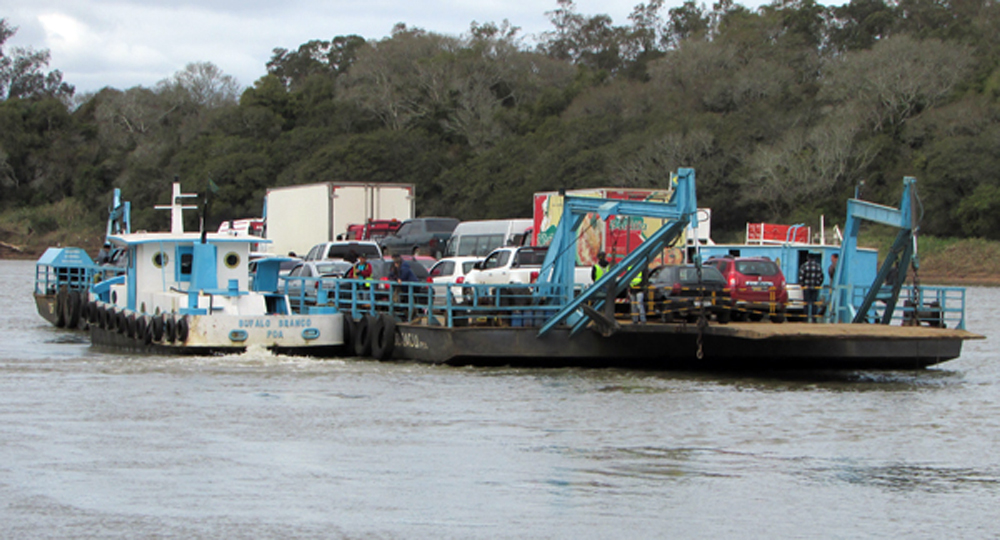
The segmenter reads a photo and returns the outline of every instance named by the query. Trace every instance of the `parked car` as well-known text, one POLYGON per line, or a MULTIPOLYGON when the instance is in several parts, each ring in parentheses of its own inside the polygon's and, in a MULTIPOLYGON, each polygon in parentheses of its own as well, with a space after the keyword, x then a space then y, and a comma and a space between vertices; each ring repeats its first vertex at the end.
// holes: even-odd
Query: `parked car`
POLYGON ((432 256, 436 259, 440 258, 444 252, 452 233, 459 223, 459 219, 451 218, 417 218, 405 221, 395 232, 384 237, 380 243, 383 250, 386 254, 411 254, 415 255, 421 253, 432 256))
POLYGON ((434 285, 435 304, 446 304, 447 284, 458 284, 458 286, 452 286, 453 303, 461 303, 463 299, 461 283, 464 283, 466 275, 473 270, 475 263, 483 259, 476 257, 450 257, 439 260, 430 270, 430 278, 434 285))
POLYGON ((693 265, 664 265, 651 270, 648 282, 649 292, 651 296, 654 314, 659 315, 664 322, 670 322, 676 317, 685 318, 690 321, 696 320, 703 307, 721 323, 728 323, 731 317, 731 298, 726 280, 716 268, 709 266, 702 267, 700 278, 697 267, 693 265))
POLYGON ((426 295, 432 288, 427 284, 432 281, 429 276, 429 269, 436 260, 429 256, 401 255, 402 259, 407 262, 419 285, 408 286, 404 284, 388 285, 390 270, 392 263, 392 257, 386 257, 371 262, 373 267, 372 278, 380 283, 376 283, 376 296, 381 301, 388 300, 388 293, 390 289, 399 291, 395 301, 405 303, 407 299, 407 294, 411 290, 417 293, 416 302, 420 304, 426 303, 426 295))
POLYGON ((725 278, 730 290, 731 301, 734 307, 733 318, 739 320, 758 320, 769 314, 773 322, 783 322, 788 301, 787 285, 784 276, 777 263, 767 258, 735 257, 728 257, 711 258, 705 262, 705 266, 715 267, 725 278))
POLYGON ((344 260, 335 260, 333 261, 307 261, 301 262, 294 266, 288 274, 287 279, 283 280, 282 289, 287 295, 291 304, 295 307, 299 306, 303 301, 307 304, 315 304, 318 297, 318 291, 321 286, 327 293, 328 297, 331 301, 339 284, 333 280, 321 280, 317 278, 343 278, 351 268, 352 264, 344 260))
POLYGON ((324 242, 314 246, 302 260, 309 261, 332 260, 345 260, 351 255, 355 256, 363 254, 370 260, 381 259, 383 255, 381 248, 377 243, 370 241, 336 241, 332 242, 324 242))

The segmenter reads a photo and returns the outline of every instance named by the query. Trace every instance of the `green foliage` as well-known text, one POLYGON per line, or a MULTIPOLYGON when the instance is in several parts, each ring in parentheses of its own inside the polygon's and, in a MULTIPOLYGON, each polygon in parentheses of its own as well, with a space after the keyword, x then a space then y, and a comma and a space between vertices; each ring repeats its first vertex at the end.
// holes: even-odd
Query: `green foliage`
MULTIPOLYGON (((106 89, 81 101, 72 112, 59 97, 43 92, 0 101, 0 209, 46 207, 64 199, 100 215, 114 186, 133 202, 135 228, 165 228, 166 214, 151 208, 166 201, 172 179, 179 176, 186 192, 202 192, 209 178, 216 184, 209 227, 223 220, 259 215, 267 187, 323 181, 404 182, 417 185, 417 213, 473 219, 531 215, 532 193, 563 188, 664 186, 670 171, 689 166, 697 171, 699 204, 713 208, 713 230, 721 237, 740 233, 747 221, 813 222, 820 213, 835 222, 843 212, 843 201, 864 181, 863 198, 897 206, 902 176, 916 176, 924 212, 921 231, 942 236, 998 237, 1000 229, 1000 70, 1000 8, 997 1, 948 3, 931 0, 854 0, 842 6, 825 7, 812 0, 779 1, 751 10, 730 1, 665 8, 662 0, 638 3, 626 24, 616 24, 608 16, 579 14, 573 0, 560 0, 548 15, 554 26, 535 48, 526 46, 510 23, 473 23, 465 36, 447 36, 400 25, 387 39, 367 41, 353 34, 309 41, 294 49, 275 49, 264 76, 240 94, 232 79, 208 63, 193 64, 152 88, 106 89)), ((65 227, 64 221, 38 217, 32 228, 65 227)), ((19 53, 39 69, 48 57, 19 53)), ((0 48, 13 30, 0 19, 0 48)))

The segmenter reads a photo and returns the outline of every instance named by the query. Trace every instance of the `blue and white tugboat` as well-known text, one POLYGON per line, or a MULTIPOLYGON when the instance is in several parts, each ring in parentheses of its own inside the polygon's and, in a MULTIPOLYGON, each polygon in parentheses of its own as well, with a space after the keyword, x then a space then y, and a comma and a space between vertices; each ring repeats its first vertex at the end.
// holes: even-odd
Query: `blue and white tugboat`
MULTIPOLYGON (((55 326, 61 328, 85 330, 88 325, 89 315, 88 291, 94 283, 121 273, 121 268, 116 266, 113 255, 106 240, 96 263, 83 249, 76 247, 49 247, 36 263, 34 297, 39 315, 55 326)), ((105 238, 118 234, 128 234, 130 230, 130 203, 122 201, 120 190, 115 188, 113 202, 110 208, 105 238)))
POLYGON ((252 288, 248 269, 252 245, 262 242, 261 238, 213 233, 186 233, 183 229, 182 211, 197 207, 181 205, 180 199, 196 195, 181 193, 180 183, 173 183, 172 204, 155 208, 171 210, 171 231, 167 233, 141 232, 108 236, 112 245, 125 251, 125 273, 92 286, 86 309, 92 345, 162 354, 206 354, 236 352, 258 347, 289 354, 332 355, 343 342, 343 316, 338 313, 293 313, 286 295, 277 292, 279 264, 259 264, 252 288))

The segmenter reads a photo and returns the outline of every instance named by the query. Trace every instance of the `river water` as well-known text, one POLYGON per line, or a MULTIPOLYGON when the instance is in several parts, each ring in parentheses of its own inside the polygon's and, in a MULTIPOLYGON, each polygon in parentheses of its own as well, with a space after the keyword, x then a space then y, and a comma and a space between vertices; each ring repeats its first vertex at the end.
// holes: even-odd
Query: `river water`
POLYGON ((53 328, 36 314, 31 296, 33 262, 0 262, 0 538, 797 538, 997 538, 1000 492, 1000 364, 995 348, 1000 332, 994 306, 1000 305, 1000 289, 970 288, 969 329, 989 338, 967 343, 961 358, 924 371, 737 375, 569 369, 458 368, 352 359, 315 359, 275 356, 262 352, 220 357, 129 356, 92 351, 84 335, 53 328))

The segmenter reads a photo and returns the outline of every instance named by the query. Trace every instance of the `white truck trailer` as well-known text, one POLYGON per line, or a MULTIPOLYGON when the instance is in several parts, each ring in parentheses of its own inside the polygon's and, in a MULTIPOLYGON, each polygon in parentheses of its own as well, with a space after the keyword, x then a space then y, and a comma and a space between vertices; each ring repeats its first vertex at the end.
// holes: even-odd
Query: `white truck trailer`
POLYGON ((335 240, 337 236, 346 232, 350 224, 364 223, 371 219, 396 219, 400 221, 414 217, 415 208, 415 189, 414 184, 334 182, 321 183, 270 188, 267 192, 265 203, 265 238, 270 239, 269 252, 282 255, 293 252, 302 256, 315 244, 335 240))

